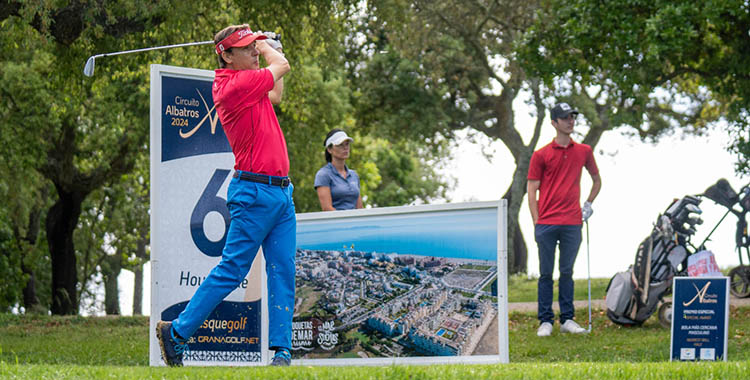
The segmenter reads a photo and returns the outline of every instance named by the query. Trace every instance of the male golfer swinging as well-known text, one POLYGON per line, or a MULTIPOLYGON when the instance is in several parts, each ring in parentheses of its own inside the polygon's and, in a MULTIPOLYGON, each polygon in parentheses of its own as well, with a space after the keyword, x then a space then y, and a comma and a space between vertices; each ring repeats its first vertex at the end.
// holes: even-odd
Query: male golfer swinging
POLYGON ((289 163, 285 139, 272 106, 281 102, 283 90, 283 76, 289 72, 290 66, 281 51, 281 44, 261 33, 253 33, 247 24, 227 27, 216 34, 214 40, 220 68, 216 70, 212 94, 218 115, 235 157, 235 172, 228 188, 227 205, 232 216, 221 260, 202 283, 182 313, 173 321, 158 321, 156 331, 163 359, 169 366, 181 366, 188 340, 220 302, 242 282, 249 270, 259 248, 262 244, 266 262, 269 320, 269 347, 276 352, 270 365, 281 366, 290 365, 291 331, 295 291, 296 217, 292 197, 293 187, 288 177, 289 163), (269 65, 261 69, 259 65, 260 54, 269 65))

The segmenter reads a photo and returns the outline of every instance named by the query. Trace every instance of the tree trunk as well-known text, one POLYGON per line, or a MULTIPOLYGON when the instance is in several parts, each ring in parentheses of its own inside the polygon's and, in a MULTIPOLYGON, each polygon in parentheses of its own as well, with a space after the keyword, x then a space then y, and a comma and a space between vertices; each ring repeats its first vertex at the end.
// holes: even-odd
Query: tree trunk
POLYGON ((133 306, 132 315, 142 315, 143 293, 143 265, 139 264, 134 270, 135 277, 134 281, 133 302, 133 306))
POLYGON ((513 176, 513 181, 503 197, 508 201, 508 268, 509 274, 524 273, 527 271, 527 267, 528 249, 524 239, 519 221, 520 215, 520 211, 526 190, 528 169, 533 148, 528 148, 526 152, 516 159, 517 163, 513 176))
MULTIPOLYGON (((23 238, 29 245, 25 248, 26 252, 22 258, 21 270, 25 274, 29 276, 26 284, 23 290, 23 304, 27 313, 31 312, 39 307, 39 301, 36 289, 36 279, 33 266, 26 264, 27 257, 36 245, 38 238, 40 227, 40 216, 42 212, 40 207, 35 206, 29 216, 29 222, 26 237, 23 238)), ((46 191, 41 194, 45 195, 46 191)))
POLYGON ((82 201, 84 197, 74 193, 63 192, 58 188, 59 200, 48 210, 46 225, 48 243, 51 257, 52 275, 52 299, 51 312, 55 315, 73 315, 78 313, 77 285, 78 281, 77 274, 77 265, 73 237, 73 233, 80 217, 82 201))
POLYGON ((23 273, 28 275, 29 278, 23 290, 23 304, 25 309, 27 313, 35 309, 39 306, 39 302, 36 291, 36 281, 34 272, 29 268, 25 265, 22 265, 22 269, 23 273))
POLYGON ((122 259, 119 253, 114 254, 116 255, 106 257, 105 262, 102 268, 105 292, 105 301, 104 299, 105 313, 108 315, 120 315, 121 313, 119 303, 118 277, 121 271, 122 265, 122 259))
MULTIPOLYGON (((135 278, 134 282, 133 303, 133 315, 143 315, 142 311, 143 307, 142 303, 143 297, 143 282, 144 278, 143 271, 143 263, 139 263, 134 270, 135 278)), ((136 257, 141 258, 145 260, 147 258, 146 253, 147 238, 142 238, 137 241, 137 246, 136 257)))

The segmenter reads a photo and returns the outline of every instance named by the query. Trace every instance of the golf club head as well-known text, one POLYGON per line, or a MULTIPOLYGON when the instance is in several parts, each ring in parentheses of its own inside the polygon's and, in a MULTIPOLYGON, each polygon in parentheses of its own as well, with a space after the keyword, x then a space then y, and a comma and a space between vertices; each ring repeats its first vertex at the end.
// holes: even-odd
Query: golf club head
POLYGON ((83 70, 83 74, 88 77, 89 77, 93 76, 95 63, 95 58, 96 57, 92 56, 88 58, 88 59, 83 70))

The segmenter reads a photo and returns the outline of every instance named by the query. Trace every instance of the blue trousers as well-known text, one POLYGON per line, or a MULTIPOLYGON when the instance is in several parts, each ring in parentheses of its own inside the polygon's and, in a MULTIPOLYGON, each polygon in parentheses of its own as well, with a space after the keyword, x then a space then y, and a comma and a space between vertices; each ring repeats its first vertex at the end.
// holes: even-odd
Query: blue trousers
POLYGON ((218 304, 242 282, 249 271, 260 246, 262 246, 266 262, 269 320, 269 348, 291 348, 291 330, 294 307, 295 285, 296 222, 294 203, 292 199, 293 189, 291 183, 287 188, 232 178, 228 190, 228 199, 227 203, 231 216, 231 220, 221 260, 201 284, 184 310, 173 323, 174 330, 185 339, 192 336, 218 304))
POLYGON ((554 313, 552 309, 553 295, 553 276, 555 260, 555 252, 558 245, 560 254, 559 265, 560 276, 558 285, 559 289, 558 300, 560 308, 560 323, 573 319, 575 311, 573 303, 574 295, 573 267, 582 241, 582 225, 550 225, 536 224, 535 229, 535 237, 538 247, 540 276, 538 282, 538 318, 541 323, 547 322, 554 323, 554 313))

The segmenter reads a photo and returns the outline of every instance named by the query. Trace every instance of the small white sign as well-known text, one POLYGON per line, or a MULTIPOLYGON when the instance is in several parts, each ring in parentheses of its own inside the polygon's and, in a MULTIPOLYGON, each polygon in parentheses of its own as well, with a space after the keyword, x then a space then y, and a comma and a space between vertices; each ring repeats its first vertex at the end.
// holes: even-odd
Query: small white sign
POLYGON ((695 358, 695 349, 693 348, 681 348, 680 355, 680 359, 683 360, 694 360, 695 358))
POLYGON ((701 348, 700 351, 700 360, 706 360, 715 361, 716 357, 715 352, 715 348, 701 348))

